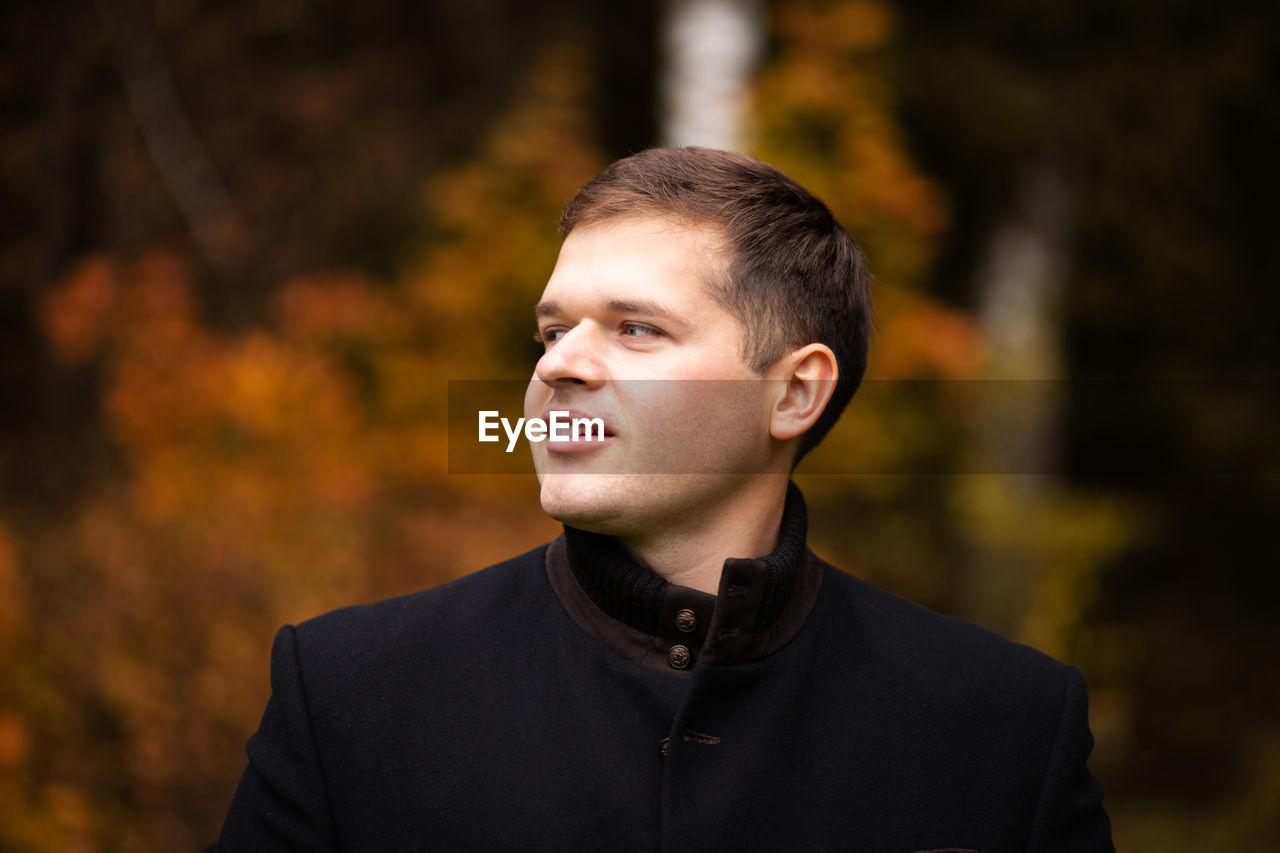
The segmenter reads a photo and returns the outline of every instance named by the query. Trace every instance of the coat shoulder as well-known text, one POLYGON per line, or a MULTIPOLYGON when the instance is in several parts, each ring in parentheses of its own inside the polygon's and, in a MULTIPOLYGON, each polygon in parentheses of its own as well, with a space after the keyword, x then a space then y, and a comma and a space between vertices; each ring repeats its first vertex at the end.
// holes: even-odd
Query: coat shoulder
POLYGON ((537 591, 550 589, 545 574, 546 544, 440 586, 376 602, 344 607, 307 620, 296 626, 299 657, 313 667, 359 668, 365 662, 383 669, 394 660, 450 655, 458 645, 483 643, 488 638, 499 638, 514 623, 536 614, 537 591))
POLYGON ((930 610, 865 582, 824 563, 828 613, 835 614, 845 641, 856 647, 859 658, 897 679, 902 685, 956 696, 982 694, 992 702, 1028 700, 1035 696, 1056 709, 1069 684, 1083 680, 1077 670, 1029 646, 1014 642, 975 624, 930 610))

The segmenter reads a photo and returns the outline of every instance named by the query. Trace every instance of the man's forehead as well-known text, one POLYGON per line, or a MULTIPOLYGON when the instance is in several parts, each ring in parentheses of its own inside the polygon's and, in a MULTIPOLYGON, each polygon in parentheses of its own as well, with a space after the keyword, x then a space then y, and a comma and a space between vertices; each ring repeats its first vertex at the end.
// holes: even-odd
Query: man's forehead
POLYGON ((611 218, 578 226, 565 238, 557 264, 534 314, 539 318, 563 311, 568 299, 584 291, 608 301, 602 306, 620 313, 668 314, 670 297, 715 298, 722 289, 728 269, 725 235, 720 228, 670 217, 636 215, 611 218))

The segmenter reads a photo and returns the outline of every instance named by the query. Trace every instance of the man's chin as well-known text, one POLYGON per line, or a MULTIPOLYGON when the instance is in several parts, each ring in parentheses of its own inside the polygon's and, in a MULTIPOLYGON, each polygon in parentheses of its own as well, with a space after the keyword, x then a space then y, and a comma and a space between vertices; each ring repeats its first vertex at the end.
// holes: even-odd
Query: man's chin
POLYGON ((604 533, 614 533, 611 529, 626 514, 625 497, 628 488, 622 481, 625 476, 614 474, 543 474, 540 479, 540 501, 544 512, 557 521, 581 529, 604 533))

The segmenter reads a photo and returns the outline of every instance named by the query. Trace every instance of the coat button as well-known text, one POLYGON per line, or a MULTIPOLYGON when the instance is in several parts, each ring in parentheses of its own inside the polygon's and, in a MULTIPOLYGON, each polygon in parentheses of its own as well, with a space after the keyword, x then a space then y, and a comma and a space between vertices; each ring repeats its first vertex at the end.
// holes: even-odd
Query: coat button
POLYGON ((685 645, 678 644, 671 647, 668 654, 668 659, 671 666, 677 669, 684 669, 690 664, 691 656, 689 649, 685 645))
POLYGON ((675 616, 675 625, 681 631, 687 633, 694 631, 697 625, 697 617, 695 612, 690 609, 686 608, 678 611, 675 616))
POLYGON ((668 753, 670 740, 669 737, 663 737, 658 744, 658 754, 660 759, 665 759, 668 753))

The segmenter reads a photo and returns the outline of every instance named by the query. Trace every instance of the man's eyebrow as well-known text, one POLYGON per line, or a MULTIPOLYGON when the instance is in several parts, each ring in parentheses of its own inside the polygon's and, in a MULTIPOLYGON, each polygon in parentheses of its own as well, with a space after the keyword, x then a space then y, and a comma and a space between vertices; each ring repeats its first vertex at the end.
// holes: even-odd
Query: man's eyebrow
MULTIPOLYGON (((605 306, 612 313, 661 319, 666 322, 683 326, 689 325, 686 320, 656 301, 644 299, 615 299, 607 302, 605 306)), ((560 316, 563 310, 560 303, 553 300, 539 302, 535 308, 535 319, 560 316)))
POLYGON ((607 304, 608 309, 615 313, 641 316, 654 318, 686 326, 686 321, 657 302, 650 300, 641 299, 639 300, 610 300, 607 304))

